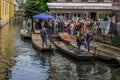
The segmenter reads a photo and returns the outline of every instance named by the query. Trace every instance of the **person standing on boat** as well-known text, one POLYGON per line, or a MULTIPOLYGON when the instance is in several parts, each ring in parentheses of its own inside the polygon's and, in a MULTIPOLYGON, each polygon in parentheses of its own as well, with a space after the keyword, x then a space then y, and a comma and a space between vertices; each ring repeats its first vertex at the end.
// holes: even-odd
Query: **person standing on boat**
POLYGON ((47 36, 47 32, 45 27, 43 27, 40 33, 41 33, 42 43, 42 48, 44 47, 44 43, 45 43, 47 47, 48 45, 48 41, 47 36))
POLYGON ((31 34, 31 28, 32 22, 30 18, 27 20, 27 26, 28 34, 31 34))
POLYGON ((54 32, 54 23, 51 19, 49 22, 49 34, 53 34, 54 32))
POLYGON ((83 44, 84 40, 83 35, 81 33, 80 36, 76 36, 76 40, 78 48, 78 50, 79 52, 82 44, 83 44))
POLYGON ((87 34, 86 38, 87 46, 87 50, 89 53, 90 49, 90 43, 92 39, 92 35, 93 36, 91 31, 90 30, 87 34))

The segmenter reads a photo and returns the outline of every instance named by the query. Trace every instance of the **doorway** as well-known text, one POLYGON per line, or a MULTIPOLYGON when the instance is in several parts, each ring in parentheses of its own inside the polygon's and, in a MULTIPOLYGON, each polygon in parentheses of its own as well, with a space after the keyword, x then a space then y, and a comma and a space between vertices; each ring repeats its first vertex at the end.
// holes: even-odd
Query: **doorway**
POLYGON ((94 20, 95 22, 97 14, 96 12, 91 12, 90 14, 90 18, 94 20))

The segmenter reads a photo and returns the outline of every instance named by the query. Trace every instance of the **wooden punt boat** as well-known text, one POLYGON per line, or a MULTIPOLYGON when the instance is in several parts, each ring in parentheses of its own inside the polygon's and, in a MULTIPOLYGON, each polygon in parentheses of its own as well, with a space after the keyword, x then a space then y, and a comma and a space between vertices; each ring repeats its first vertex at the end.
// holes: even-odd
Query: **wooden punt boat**
POLYGON ((29 33, 28 35, 28 31, 26 29, 22 29, 21 31, 20 29, 21 39, 30 39, 31 37, 29 33))
POLYGON ((48 46, 46 46, 42 48, 42 40, 40 34, 32 34, 32 38, 33 46, 37 49, 41 51, 54 50, 55 48, 53 44, 49 41, 49 38, 48 41, 48 46))
POLYGON ((70 44, 72 42, 76 42, 76 36, 70 35, 66 32, 62 32, 58 33, 58 35, 63 42, 70 44))
POLYGON ((116 57, 116 60, 119 64, 120 62, 120 56, 118 57, 116 57))
POLYGON ((95 58, 94 54, 86 52, 87 51, 81 51, 81 53, 80 54, 76 54, 75 52, 76 48, 73 46, 67 44, 61 41, 55 41, 53 42, 57 49, 71 57, 76 58, 74 59, 85 60, 93 60, 95 58))
POLYGON ((76 36, 70 35, 66 32, 62 33, 58 33, 58 35, 62 41, 68 44, 77 48, 76 36))

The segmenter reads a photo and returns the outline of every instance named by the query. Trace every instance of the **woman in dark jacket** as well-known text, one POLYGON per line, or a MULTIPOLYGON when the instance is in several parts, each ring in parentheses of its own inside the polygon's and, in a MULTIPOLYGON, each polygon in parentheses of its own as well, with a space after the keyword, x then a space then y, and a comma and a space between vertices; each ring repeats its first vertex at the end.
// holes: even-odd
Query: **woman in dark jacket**
POLYGON ((90 43, 92 39, 93 36, 91 31, 87 33, 86 42, 87 40, 87 49, 89 53, 90 50, 90 43))

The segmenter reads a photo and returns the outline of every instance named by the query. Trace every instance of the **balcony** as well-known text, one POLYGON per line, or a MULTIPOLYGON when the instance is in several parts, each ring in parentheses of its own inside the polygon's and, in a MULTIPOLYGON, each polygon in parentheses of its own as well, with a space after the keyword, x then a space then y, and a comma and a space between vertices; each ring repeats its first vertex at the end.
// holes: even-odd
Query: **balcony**
POLYGON ((113 10, 115 10, 120 11, 120 3, 113 3, 112 6, 113 6, 113 10))

